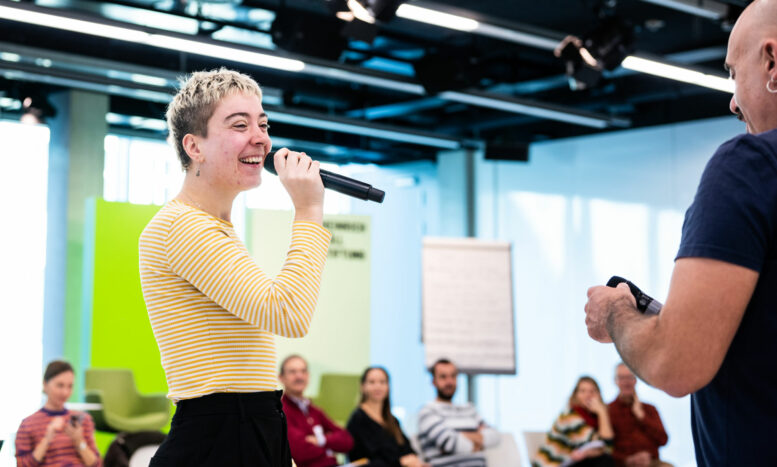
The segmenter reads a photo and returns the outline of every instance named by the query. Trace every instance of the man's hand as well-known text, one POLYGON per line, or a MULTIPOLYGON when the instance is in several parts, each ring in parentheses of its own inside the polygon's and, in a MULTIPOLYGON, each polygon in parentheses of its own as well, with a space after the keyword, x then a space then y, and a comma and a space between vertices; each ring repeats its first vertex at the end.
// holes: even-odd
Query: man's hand
POLYGON ((304 440, 316 446, 319 446, 318 440, 317 440, 316 436, 312 435, 307 435, 304 440))
POLYGON ((633 402, 631 408, 632 412, 639 421, 643 420, 645 416, 645 412, 644 407, 638 397, 636 392, 633 397, 633 402))
POLYGON ((479 431, 477 432, 462 432, 461 434, 465 436, 468 439, 473 442, 473 452, 478 452, 484 450, 483 439, 483 434, 479 431))
POLYGON ((651 463, 652 459, 650 453, 646 451, 642 451, 627 457, 624 462, 627 467, 649 467, 651 463))
POLYGON ((588 301, 585 306, 586 322, 589 336, 595 340, 602 343, 612 343, 612 339, 607 330, 607 323, 609 316, 614 310, 613 304, 624 301, 636 310, 636 301, 632 295, 628 286, 625 282, 614 288, 605 286, 597 286, 589 288, 587 293, 588 301))

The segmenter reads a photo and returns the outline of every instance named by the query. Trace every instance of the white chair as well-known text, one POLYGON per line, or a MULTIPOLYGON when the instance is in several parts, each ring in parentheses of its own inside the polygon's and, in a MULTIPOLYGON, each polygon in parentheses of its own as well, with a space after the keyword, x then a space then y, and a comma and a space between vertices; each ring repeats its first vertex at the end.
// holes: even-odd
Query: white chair
POLYGON ((512 434, 508 433, 500 433, 500 443, 497 445, 484 451, 487 464, 490 467, 521 467, 521 457, 519 449, 512 434))
POLYGON ((159 445, 148 445, 139 448, 134 452, 129 460, 129 467, 148 467, 152 458, 158 449, 159 445))
POLYGON ((539 449, 543 444, 545 442, 547 433, 544 431, 524 431, 523 433, 526 450, 527 457, 530 463, 532 458, 536 455, 539 449))

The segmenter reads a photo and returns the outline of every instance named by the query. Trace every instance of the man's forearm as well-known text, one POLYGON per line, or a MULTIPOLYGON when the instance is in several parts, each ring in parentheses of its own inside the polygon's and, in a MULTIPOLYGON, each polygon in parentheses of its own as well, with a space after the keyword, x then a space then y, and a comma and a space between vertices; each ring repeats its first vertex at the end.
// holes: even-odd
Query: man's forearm
POLYGON ((654 315, 645 315, 641 313, 628 300, 619 300, 610 304, 606 325, 609 334, 625 364, 641 379, 652 385, 651 364, 656 357, 660 347, 663 343, 657 332, 658 316, 654 315))

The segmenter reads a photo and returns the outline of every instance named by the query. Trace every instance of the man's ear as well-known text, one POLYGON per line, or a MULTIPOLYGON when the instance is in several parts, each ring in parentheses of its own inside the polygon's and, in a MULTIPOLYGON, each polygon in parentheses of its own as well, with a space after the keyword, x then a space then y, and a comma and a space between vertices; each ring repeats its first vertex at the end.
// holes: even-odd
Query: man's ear
POLYGON ((762 57, 763 65, 771 80, 777 80, 777 39, 766 39, 762 46, 762 57))
POLYGON ((184 150, 189 157, 194 161, 200 163, 202 162, 204 158, 202 152, 200 148, 200 138, 190 133, 187 133, 182 140, 182 145, 184 150))

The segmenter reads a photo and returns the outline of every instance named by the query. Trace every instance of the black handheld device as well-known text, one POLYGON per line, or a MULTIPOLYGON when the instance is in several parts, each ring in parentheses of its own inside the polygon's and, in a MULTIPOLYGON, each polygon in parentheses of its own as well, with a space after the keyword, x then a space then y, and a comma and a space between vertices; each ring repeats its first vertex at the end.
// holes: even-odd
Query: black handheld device
POLYGON ((621 283, 626 283, 628 286, 637 303, 637 309, 644 314, 658 314, 663 306, 664 305, 641 291, 635 284, 628 280, 619 276, 612 276, 606 284, 609 287, 615 287, 621 283))

